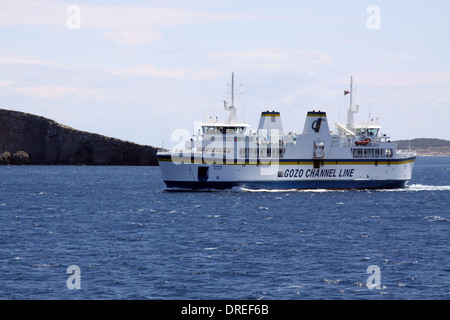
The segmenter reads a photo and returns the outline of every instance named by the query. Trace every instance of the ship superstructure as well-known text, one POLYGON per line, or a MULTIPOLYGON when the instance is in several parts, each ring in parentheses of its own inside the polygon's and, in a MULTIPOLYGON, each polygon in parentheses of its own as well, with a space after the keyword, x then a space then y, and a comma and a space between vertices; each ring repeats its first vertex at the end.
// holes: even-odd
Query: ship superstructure
POLYGON ((257 130, 252 130, 249 124, 237 120, 234 102, 234 73, 231 86, 232 96, 231 103, 225 102, 224 107, 230 113, 227 122, 221 122, 216 118, 206 118, 190 140, 186 141, 183 147, 166 152, 159 152, 157 155, 163 179, 168 188, 217 189, 231 188, 236 186, 253 189, 311 189, 320 188, 327 189, 344 188, 401 188, 410 180, 416 155, 414 152, 397 150, 396 143, 390 141, 389 137, 381 133, 381 126, 376 123, 368 123, 364 125, 355 125, 354 114, 358 112, 358 106, 352 105, 353 85, 351 79, 350 90, 345 92, 350 94, 350 104, 347 114, 347 124, 336 123, 334 132, 330 132, 326 112, 318 110, 308 111, 302 133, 285 132, 282 124, 280 112, 273 110, 262 111, 257 130))

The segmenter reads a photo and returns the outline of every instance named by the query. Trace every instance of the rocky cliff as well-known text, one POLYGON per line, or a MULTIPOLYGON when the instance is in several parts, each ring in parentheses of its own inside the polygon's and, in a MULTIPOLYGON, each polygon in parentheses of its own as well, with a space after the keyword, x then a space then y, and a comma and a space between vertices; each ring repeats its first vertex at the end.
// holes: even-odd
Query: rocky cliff
POLYGON ((60 124, 52 120, 39 116, 16 111, 0 109, 0 164, 42 164, 57 165, 61 164, 86 165, 157 165, 156 153, 157 149, 153 147, 140 145, 133 143, 92 133, 77 130, 60 124))

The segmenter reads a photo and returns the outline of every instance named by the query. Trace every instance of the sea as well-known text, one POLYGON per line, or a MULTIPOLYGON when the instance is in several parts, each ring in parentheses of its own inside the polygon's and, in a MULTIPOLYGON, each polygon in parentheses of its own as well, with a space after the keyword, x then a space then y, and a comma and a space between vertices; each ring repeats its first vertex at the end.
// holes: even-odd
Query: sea
POLYGON ((212 299, 255 300, 404 300, 450 300, 450 157, 417 157, 412 179, 406 188, 390 190, 251 190, 241 189, 173 192, 166 189, 158 167, 120 166, 0 166, 0 299, 69 300, 88 299, 113 300, 208 300, 212 299))

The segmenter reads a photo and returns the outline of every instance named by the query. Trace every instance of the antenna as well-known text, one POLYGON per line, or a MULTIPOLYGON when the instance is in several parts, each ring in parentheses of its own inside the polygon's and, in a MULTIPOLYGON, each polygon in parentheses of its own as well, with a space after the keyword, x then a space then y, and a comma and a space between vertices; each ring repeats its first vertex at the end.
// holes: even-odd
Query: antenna
POLYGON ((234 107, 234 71, 232 72, 231 87, 231 106, 234 107))
MULTIPOLYGON (((338 122, 340 122, 341 111, 342 97, 342 95, 339 101, 338 114, 338 122)), ((344 91, 345 93, 345 90, 344 91)))
POLYGON ((350 84, 350 91, 345 91, 344 94, 350 94, 350 103, 349 108, 347 114, 347 126, 346 124, 347 129, 352 130, 353 130, 354 124, 354 119, 353 115, 354 113, 358 113, 359 105, 355 105, 357 106, 353 107, 353 78, 351 75, 350 84))
POLYGON ((162 140, 162 149, 164 149, 164 143, 166 139, 167 141, 167 118, 165 118, 164 132, 164 136, 162 140))
POLYGON ((350 86, 350 110, 352 109, 353 97, 353 78, 351 75, 350 86))
POLYGON ((245 121, 245 113, 246 99, 246 95, 244 95, 243 112, 242 110, 242 120, 245 121))
POLYGON ((213 116, 215 116, 215 91, 213 88, 213 102, 212 106, 213 110, 213 116))
MULTIPOLYGON (((224 101, 224 106, 225 110, 230 111, 230 114, 228 119, 228 123, 232 123, 236 122, 236 117, 235 98, 235 92, 234 75, 234 71, 232 72, 231 83, 231 92, 230 90, 231 98, 231 105, 229 105, 227 101, 224 101)), ((240 87, 239 88, 243 85, 242 84, 238 86, 240 87)))

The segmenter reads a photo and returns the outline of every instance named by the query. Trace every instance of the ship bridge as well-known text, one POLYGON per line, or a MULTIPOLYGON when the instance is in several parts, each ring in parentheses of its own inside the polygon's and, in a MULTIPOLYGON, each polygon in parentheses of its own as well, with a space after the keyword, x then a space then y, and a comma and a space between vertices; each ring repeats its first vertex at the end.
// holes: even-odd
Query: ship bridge
POLYGON ((230 134, 234 134, 241 135, 246 133, 247 129, 249 126, 248 124, 240 123, 231 124, 225 123, 205 123, 201 125, 201 133, 204 135, 230 134))
POLYGON ((381 129, 381 126, 376 124, 369 124, 367 125, 355 125, 353 128, 353 129, 357 136, 361 136, 363 135, 371 138, 372 137, 377 137, 381 129))

